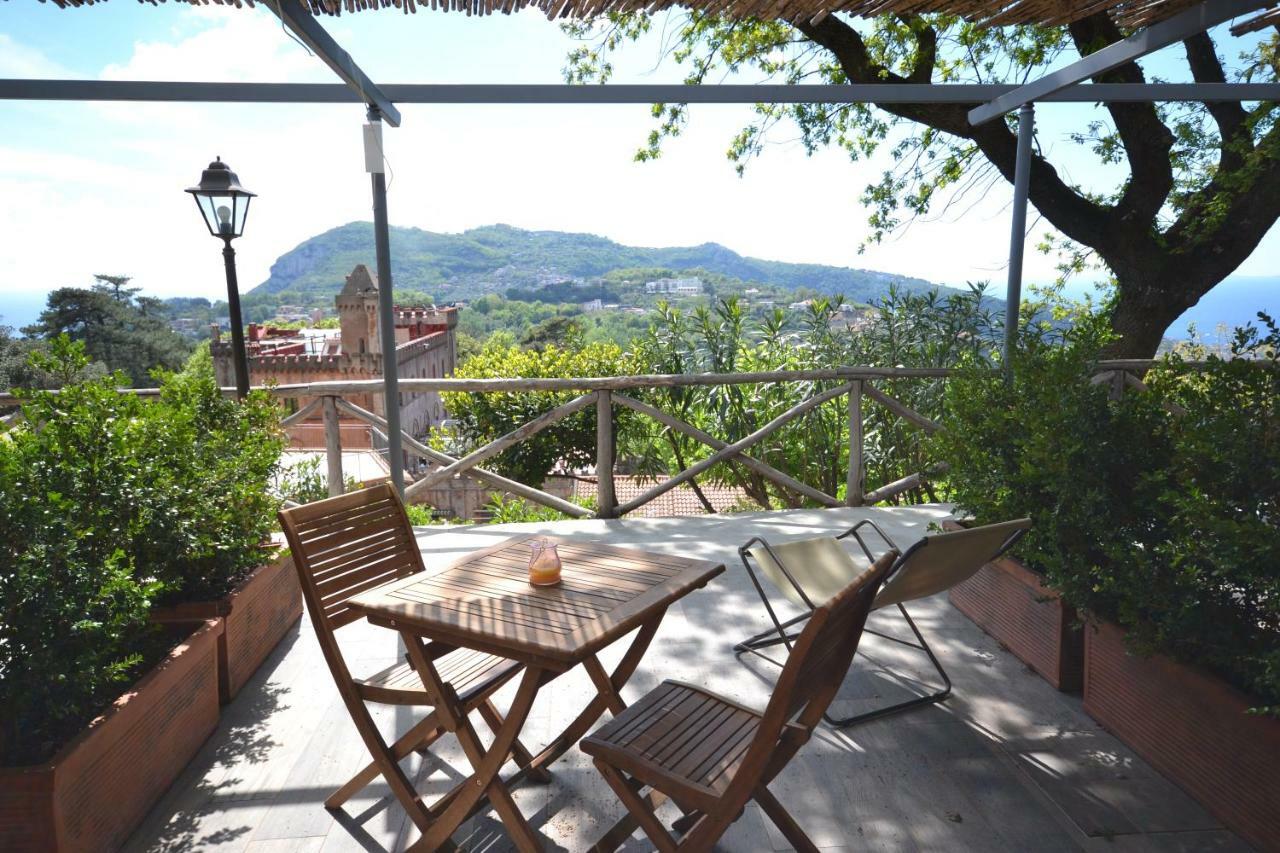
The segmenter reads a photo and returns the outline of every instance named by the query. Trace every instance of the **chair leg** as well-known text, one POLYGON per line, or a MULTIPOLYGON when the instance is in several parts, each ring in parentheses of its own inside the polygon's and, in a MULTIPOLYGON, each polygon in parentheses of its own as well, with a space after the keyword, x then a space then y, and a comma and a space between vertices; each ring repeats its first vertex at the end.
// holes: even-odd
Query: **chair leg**
MULTIPOLYGON (((441 737, 446 732, 439 724, 437 715, 433 712, 413 726, 409 731, 392 745, 389 750, 394 759, 398 761, 414 751, 424 750, 441 737)), ((327 798, 323 806, 328 809, 339 809, 353 796, 375 779, 381 772, 378 763, 371 761, 348 781, 327 798)))
MULTIPOLYGON (((528 778, 538 783, 549 783, 553 780, 550 772, 545 767, 539 768, 532 768, 533 757, 517 737, 512 746, 512 757, 520 768, 530 768, 528 778)), ((478 707, 481 717, 492 732, 496 735, 503 724, 504 720, 501 714, 487 697, 478 707)))
MULTIPOLYGON (((648 804, 629 780, 619 771, 596 758, 594 763, 598 771, 615 792, 629 812, 636 820, 649 838, 661 853, 675 853, 678 846, 677 842, 663 826, 648 804)), ((601 849, 594 853, 604 853, 601 849)))
POLYGON ((898 603, 898 608, 917 640, 918 644, 903 643, 919 649, 925 653, 943 682, 943 688, 935 692, 881 708, 844 718, 835 718, 828 714, 824 714, 824 720, 833 727, 842 728, 905 711, 909 709, 942 701, 949 696, 952 688, 951 680, 903 605, 898 603))
POLYGON ((766 814, 798 853, 818 853, 818 849, 776 798, 772 794, 765 785, 761 784, 754 792, 754 797, 766 814))
POLYGON ((750 637, 734 646, 734 652, 740 652, 747 651, 788 641, 794 641, 800 634, 786 635, 783 630, 809 618, 810 613, 804 613, 750 637))

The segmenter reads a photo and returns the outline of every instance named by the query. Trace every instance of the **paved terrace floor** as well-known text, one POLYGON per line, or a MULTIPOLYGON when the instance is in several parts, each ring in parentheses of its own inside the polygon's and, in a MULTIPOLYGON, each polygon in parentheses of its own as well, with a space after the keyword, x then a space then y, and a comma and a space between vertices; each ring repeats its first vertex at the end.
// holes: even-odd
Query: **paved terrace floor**
MULTIPOLYGON (((955 682, 950 700, 840 732, 823 727, 771 787, 820 848, 854 851, 1239 851, 1247 847, 1083 713, 1079 699, 1054 690, 938 596, 910 608, 955 682)), ((323 662, 308 619, 304 619, 224 714, 218 730, 132 839, 127 849, 141 851, 373 851, 402 849, 418 835, 382 781, 377 781, 335 816, 322 807, 322 799, 368 760, 323 662)), ((905 547, 948 513, 942 506, 905 509, 842 509, 695 517, 419 529, 419 540, 429 567, 517 533, 540 532, 724 561, 728 572, 674 606, 624 696, 630 702, 668 676, 694 682, 762 708, 777 670, 750 656, 739 663, 730 650, 735 641, 766 627, 766 617, 736 557, 736 547, 755 533, 777 540, 838 532, 859 518, 872 516, 905 547)), ((553 767, 554 783, 517 789, 515 800, 550 850, 585 851, 623 811, 584 755, 573 749, 553 767)), ((833 710, 842 715, 899 697, 930 674, 920 654, 869 636, 833 710)), ((593 694, 586 675, 578 669, 555 682, 540 695, 523 736, 535 752, 593 694)), ((446 736, 428 759, 413 755, 405 766, 430 801, 462 779, 468 767, 456 743, 446 736)), ((358 622, 338 632, 355 670, 376 671, 401 653, 396 635, 358 622)), ((720 849, 750 853, 789 849, 784 839, 753 804, 724 838, 720 849)), ((472 817, 454 838, 467 849, 493 851, 511 848, 493 812, 472 817)), ((373 706, 389 738, 411 726, 416 710, 373 706)), ((901 630, 894 613, 872 615, 873 627, 901 630)), ((603 658, 610 667, 626 645, 620 641, 603 658)), ((652 849, 638 833, 625 850, 652 849)), ((509 684, 497 703, 504 708, 513 689, 509 684)))

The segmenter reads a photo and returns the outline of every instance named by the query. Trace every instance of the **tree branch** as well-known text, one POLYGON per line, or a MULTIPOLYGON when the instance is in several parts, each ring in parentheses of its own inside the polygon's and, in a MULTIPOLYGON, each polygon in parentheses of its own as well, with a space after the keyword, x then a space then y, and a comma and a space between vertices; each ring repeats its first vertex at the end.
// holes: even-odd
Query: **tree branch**
MULTIPOLYGON (((1243 164, 1246 153, 1253 149, 1252 138, 1249 132, 1246 112, 1238 101, 1223 102, 1206 102, 1205 107, 1216 123, 1221 137, 1219 168, 1229 170, 1238 168, 1243 164)), ((1222 83, 1226 81, 1224 70, 1217 56, 1213 42, 1207 33, 1199 33, 1184 41, 1184 46, 1191 71, 1196 82, 1222 83)))
MULTIPOLYGON (((1120 239, 1112 223, 1112 212, 1081 195, 1062 180, 1053 166, 1040 156, 1033 153, 1030 202, 1057 228, 1070 239, 1098 249, 1104 256, 1120 239)), ((886 112, 974 142, 1008 182, 1013 182, 1016 159, 1016 137, 1003 122, 990 122, 977 128, 969 124, 968 111, 972 105, 956 104, 877 104, 886 112)), ((864 40, 854 28, 833 15, 816 24, 804 21, 795 25, 805 36, 828 50, 836 57, 847 80, 856 84, 923 82, 928 80, 909 80, 872 60, 864 40)))
MULTIPOLYGON (((1130 168, 1131 178, 1115 208, 1116 224, 1130 231, 1130 238, 1140 235, 1145 239, 1151 235, 1153 222, 1174 187, 1174 177, 1170 155, 1174 142, 1173 134, 1161 120, 1153 103, 1110 103, 1105 105, 1111 115, 1121 139, 1130 168)), ((1098 13, 1069 24, 1068 30, 1082 58, 1122 39, 1123 35, 1113 21, 1104 13, 1098 13)), ((1095 83, 1145 83, 1145 77, 1136 63, 1131 62, 1093 78, 1095 83)))

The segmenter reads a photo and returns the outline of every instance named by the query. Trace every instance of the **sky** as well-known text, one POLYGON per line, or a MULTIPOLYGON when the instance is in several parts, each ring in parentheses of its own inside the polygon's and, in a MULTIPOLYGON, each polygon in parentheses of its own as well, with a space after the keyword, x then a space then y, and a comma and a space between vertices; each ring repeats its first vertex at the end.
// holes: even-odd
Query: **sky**
MULTIPOLYGON (((759 258, 878 269, 950 284, 987 280, 1004 286, 1011 190, 1007 183, 858 253, 869 231, 859 194, 890 165, 884 154, 856 164, 836 150, 807 156, 789 128, 780 130, 740 179, 725 154, 732 137, 750 117, 749 106, 694 106, 689 126, 653 163, 632 160, 653 125, 648 106, 404 106, 402 127, 385 129, 391 224, 451 233, 498 222, 524 228, 588 232, 639 246, 691 245, 711 241, 759 258)), ((371 197, 360 144, 364 108, 357 105, 196 105, 0 101, 0 318, 57 286, 88 286, 94 273, 127 274, 149 295, 226 297, 219 242, 209 236, 183 189, 196 183, 205 164, 220 155, 258 197, 253 203, 245 235, 236 242, 242 291, 264 281, 273 260, 313 235, 350 221, 371 219, 371 197)), ((0 5, 0 77, 283 82, 335 82, 327 67, 292 39, 266 9, 112 2, 63 11, 50 3, 17 0, 0 5)), ((390 10, 322 21, 376 82, 558 83, 573 42, 536 11, 484 19, 422 11, 412 17, 390 10)), ((1102 187, 1117 175, 1068 143, 1067 134, 1103 113, 1091 105, 1042 105, 1038 111, 1038 143, 1070 179, 1102 187)), ((681 71, 659 59, 653 39, 621 54, 614 82, 679 83, 681 71)), ((1280 270, 1280 230, 1274 229, 1237 274, 1262 277, 1280 270)), ((1032 282, 1054 278, 1053 259, 1029 250, 1024 275, 1032 282)), ((1148 69, 1177 81, 1179 56, 1165 50, 1148 69)), ((1049 227, 1040 220, 1030 229, 1032 245, 1049 227)), ((1223 53, 1240 49, 1224 37, 1223 53)))

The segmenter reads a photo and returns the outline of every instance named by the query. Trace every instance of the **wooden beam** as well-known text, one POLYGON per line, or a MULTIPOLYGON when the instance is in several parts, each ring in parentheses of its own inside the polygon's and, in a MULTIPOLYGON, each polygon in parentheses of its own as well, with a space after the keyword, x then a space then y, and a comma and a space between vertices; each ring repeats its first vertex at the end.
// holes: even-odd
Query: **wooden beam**
MULTIPOLYGON (((740 451, 732 459, 778 485, 802 494, 825 506, 834 508, 841 505, 837 499, 792 477, 761 461, 740 451)), ((685 422, 654 407, 624 395, 615 394, 613 398, 617 403, 649 417, 716 450, 720 450, 728 446, 727 442, 721 440, 685 422)))
POLYGON ((641 506, 713 466, 734 456, 743 450, 753 445, 791 421, 823 403, 841 396, 847 392, 847 386, 840 386, 809 398, 778 416, 756 431, 693 465, 665 481, 655 486, 628 502, 619 506, 618 513, 622 515, 641 506))
MULTIPOLYGON (((474 467, 467 470, 464 475, 490 486, 496 490, 519 496, 577 518, 589 518, 592 514, 590 510, 530 486, 523 484, 482 468, 474 467)), ((405 448, 423 459, 447 465, 457 462, 456 458, 428 446, 407 434, 402 436, 405 448)), ((345 400, 338 399, 337 403, 338 409, 384 430, 387 428, 385 419, 345 400)))
POLYGON ((916 424, 931 434, 941 429, 940 425, 910 408, 898 400, 867 383, 862 390, 866 395, 899 416, 916 424))
POLYGON ((345 489, 340 434, 340 422, 335 397, 326 395, 323 399, 323 417, 326 447, 327 477, 328 492, 330 497, 343 494, 345 489))
POLYGON ((605 390, 596 392, 597 431, 596 465, 597 487, 597 515, 602 518, 612 518, 616 516, 617 504, 614 478, 615 444, 612 398, 612 392, 605 390))
POLYGON ((594 392, 576 398, 541 415, 510 432, 488 443, 446 467, 431 472, 406 490, 406 498, 446 481, 455 475, 459 474, 521 442, 593 403, 597 397, 594 392))
POLYGON ((862 402, 863 380, 856 380, 850 383, 848 405, 849 447, 849 456, 846 486, 846 503, 850 506, 859 506, 863 501, 862 485, 864 478, 864 447, 862 402))

